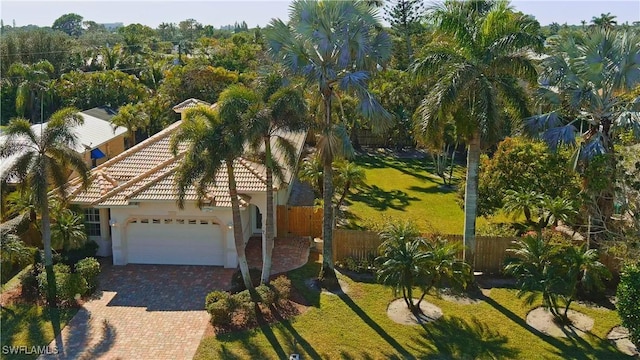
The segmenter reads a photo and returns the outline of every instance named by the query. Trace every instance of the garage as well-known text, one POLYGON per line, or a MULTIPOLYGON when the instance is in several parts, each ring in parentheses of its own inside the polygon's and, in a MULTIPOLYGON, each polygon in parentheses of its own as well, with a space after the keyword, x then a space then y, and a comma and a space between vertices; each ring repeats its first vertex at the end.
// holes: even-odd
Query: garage
POLYGON ((172 219, 142 218, 131 221, 126 228, 126 251, 128 263, 147 264, 205 265, 224 266, 224 243, 220 226, 211 220, 193 219, 172 219))

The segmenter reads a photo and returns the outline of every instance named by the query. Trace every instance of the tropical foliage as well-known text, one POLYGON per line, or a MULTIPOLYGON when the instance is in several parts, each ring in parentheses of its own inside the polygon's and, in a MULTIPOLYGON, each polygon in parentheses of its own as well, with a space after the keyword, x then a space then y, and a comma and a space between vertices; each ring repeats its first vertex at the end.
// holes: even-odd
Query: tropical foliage
POLYGON ((507 260, 504 270, 508 274, 516 277, 519 297, 526 296, 525 300, 529 304, 534 303, 542 295, 542 305, 549 310, 554 317, 565 323, 569 323, 568 312, 571 304, 576 298, 579 287, 587 291, 602 291, 604 287, 603 280, 608 279, 610 274, 606 267, 600 262, 597 250, 568 244, 554 243, 547 240, 542 235, 534 236, 528 236, 518 239, 514 248, 509 250, 514 257, 507 260))
POLYGON ((631 340, 636 346, 640 346, 640 265, 636 264, 627 264, 622 270, 620 276, 620 282, 617 289, 617 301, 616 305, 619 314, 622 320, 622 324, 629 330, 630 334, 631 340))
POLYGON ((321 99, 322 105, 316 113, 322 116, 317 126, 320 139, 317 144, 323 164, 323 191, 324 209, 323 238, 324 242, 323 255, 323 267, 319 278, 326 278, 331 283, 335 283, 334 264, 332 250, 334 215, 332 201, 334 193, 332 163, 336 157, 352 155, 352 149, 343 120, 338 122, 332 114, 332 102, 340 102, 341 93, 350 93, 356 96, 359 102, 358 111, 370 122, 373 129, 379 132, 385 128, 390 116, 368 90, 367 83, 373 73, 390 58, 390 40, 388 35, 380 29, 376 8, 363 1, 317 1, 297 0, 291 4, 289 24, 274 18, 265 32, 270 53, 293 72, 304 77, 307 83, 316 85, 318 90, 312 95, 321 99))
POLYGON ((543 48, 539 24, 533 18, 513 12, 505 2, 479 1, 468 2, 458 1, 448 1, 431 7, 430 16, 436 27, 436 34, 425 55, 417 59, 413 71, 422 78, 437 79, 417 110, 416 133, 428 140, 437 141, 442 138, 447 124, 453 119, 457 134, 466 141, 468 146, 466 187, 465 192, 465 224, 464 229, 465 259, 472 260, 475 247, 475 227, 477 212, 477 185, 481 144, 489 145, 502 135, 500 129, 510 120, 529 115, 526 93, 520 84, 534 82, 537 75, 531 55, 543 48))
POLYGON ((88 185, 88 168, 81 155, 73 150, 77 144, 77 138, 71 127, 82 123, 83 119, 77 114, 78 110, 74 108, 65 108, 54 113, 41 133, 35 132, 26 119, 13 119, 5 129, 6 141, 0 145, 0 159, 13 158, 13 162, 0 173, 0 182, 5 183, 10 179, 18 180, 20 187, 32 189, 34 203, 39 211, 44 248, 46 273, 49 286, 47 294, 47 300, 51 306, 55 306, 56 291, 53 270, 51 235, 51 220, 49 210, 49 185, 57 187, 57 193, 64 199, 66 195, 67 185, 68 169, 75 171, 79 176, 84 186, 88 185))
POLYGON ((460 286, 464 288, 471 279, 470 266, 455 257, 460 249, 454 244, 441 239, 426 239, 421 237, 419 229, 412 222, 397 222, 388 224, 379 235, 383 241, 379 248, 380 256, 376 259, 377 265, 377 277, 379 282, 392 287, 395 293, 401 293, 408 308, 414 313, 421 313, 420 305, 426 295, 432 290, 441 288, 445 286, 460 286), (413 293, 415 286, 421 291, 418 299, 415 303, 413 293))

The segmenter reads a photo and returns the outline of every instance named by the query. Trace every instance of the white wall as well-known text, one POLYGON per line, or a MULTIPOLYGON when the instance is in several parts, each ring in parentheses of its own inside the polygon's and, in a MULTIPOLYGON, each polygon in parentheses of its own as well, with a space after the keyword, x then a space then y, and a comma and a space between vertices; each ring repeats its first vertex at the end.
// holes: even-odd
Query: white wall
MULTIPOLYGON (((136 216, 145 217, 173 218, 204 219, 212 220, 221 225, 222 235, 224 240, 225 256, 225 267, 229 268, 233 268, 237 267, 237 256, 233 236, 233 230, 227 225, 232 224, 232 216, 230 208, 205 209, 201 210, 196 207, 194 203, 186 203, 184 209, 180 210, 174 202, 150 202, 146 203, 141 203, 136 207, 112 207, 110 212, 111 216, 110 222, 115 224, 112 228, 113 261, 115 265, 124 265, 128 263, 126 247, 126 235, 127 223, 136 216)), ((241 215, 243 228, 250 224, 250 215, 247 210, 241 210, 241 215)), ((250 234, 245 234, 245 242, 250 234)))

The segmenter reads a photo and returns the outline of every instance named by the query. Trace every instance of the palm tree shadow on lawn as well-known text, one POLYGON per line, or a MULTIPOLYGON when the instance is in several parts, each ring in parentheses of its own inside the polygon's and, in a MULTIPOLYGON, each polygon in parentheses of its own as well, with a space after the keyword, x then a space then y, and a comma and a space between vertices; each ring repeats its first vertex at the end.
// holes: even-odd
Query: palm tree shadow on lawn
POLYGON ((587 342, 584 338, 575 335, 575 333, 567 332, 568 337, 562 340, 545 334, 540 332, 528 324, 519 316, 503 306, 490 297, 484 296, 482 299, 488 304, 497 310, 517 325, 525 329, 542 340, 556 348, 555 354, 565 359, 582 359, 586 358, 585 354, 591 354, 591 358, 602 359, 616 359, 631 358, 618 351, 612 343, 589 332, 586 335, 592 343, 587 342))
POLYGON ((404 211, 407 206, 409 206, 411 201, 419 201, 419 198, 411 196, 404 191, 396 189, 388 191, 382 189, 376 185, 370 185, 363 187, 356 193, 350 196, 350 200, 364 203, 368 206, 379 211, 383 211, 390 209, 404 211))
POLYGON ((475 318, 474 317, 470 323, 458 317, 440 318, 436 322, 420 324, 425 331, 420 337, 413 338, 420 350, 429 349, 429 354, 424 358, 429 359, 454 358, 518 358, 518 350, 507 346, 508 341, 506 337, 475 318))

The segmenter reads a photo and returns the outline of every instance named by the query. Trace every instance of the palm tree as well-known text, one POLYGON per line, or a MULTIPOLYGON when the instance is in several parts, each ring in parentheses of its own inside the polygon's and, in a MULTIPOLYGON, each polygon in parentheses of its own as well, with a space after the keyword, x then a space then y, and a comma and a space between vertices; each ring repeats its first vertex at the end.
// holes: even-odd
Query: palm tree
POLYGON ((128 132, 128 147, 133 147, 136 143, 136 132, 139 130, 145 130, 150 124, 150 119, 144 110, 144 108, 141 103, 136 104, 128 104, 119 108, 117 113, 111 120, 112 125, 114 125, 114 132, 116 127, 121 126, 126 128, 128 132))
POLYGON ((316 151, 312 154, 311 154, 304 158, 300 166, 300 170, 299 175, 301 181, 308 182, 310 186, 314 189, 315 193, 321 197, 323 196, 323 168, 322 160, 316 151))
POLYGON ((10 66, 7 75, 17 87, 16 100, 16 109, 19 115, 23 117, 28 110, 32 122, 36 122, 38 112, 38 108, 36 100, 38 92, 40 95, 40 106, 43 106, 43 95, 47 88, 54 71, 53 65, 48 60, 42 60, 29 66, 29 64, 15 63, 10 66))
POLYGON ((607 14, 603 13, 598 17, 593 16, 591 22, 593 27, 598 27, 606 30, 610 30, 614 29, 617 24, 617 21, 615 20, 616 16, 611 14, 609 11, 607 14))
POLYGON ((83 119, 75 108, 64 108, 51 115, 46 127, 39 133, 32 129, 28 120, 21 118, 13 119, 4 130, 6 141, 0 145, 0 158, 15 157, 15 161, 0 174, 0 181, 5 184, 8 179, 16 179, 22 188, 32 189, 34 201, 40 212, 41 222, 48 287, 47 299, 50 306, 55 307, 56 290, 52 259, 51 234, 48 194, 49 185, 55 186, 60 196, 64 199, 66 195, 68 175, 68 168, 72 169, 80 176, 83 186, 88 186, 89 180, 87 166, 82 156, 73 150, 76 146, 78 141, 72 127, 83 123, 83 119))
POLYGON ((340 209, 340 208, 349 192, 350 189, 356 187, 361 186, 365 184, 366 176, 363 168, 345 159, 341 159, 335 162, 334 170, 336 171, 336 175, 335 188, 341 189, 341 193, 336 205, 336 209, 340 209))
POLYGON ((290 7, 290 20, 288 24, 279 19, 272 20, 265 31, 269 52, 293 72, 304 76, 309 84, 317 83, 317 95, 321 97, 322 107, 318 113, 324 116, 320 126, 321 139, 318 143, 319 152, 323 162, 323 202, 323 237, 324 243, 322 267, 319 278, 325 280, 327 285, 337 285, 334 269, 332 247, 334 215, 332 203, 334 192, 332 163, 336 156, 350 156, 353 152, 344 122, 335 123, 332 114, 332 102, 340 102, 340 92, 350 92, 355 94, 360 102, 359 109, 365 119, 369 120, 374 130, 382 131, 390 120, 390 116, 368 90, 367 83, 372 73, 387 62, 391 53, 391 42, 386 32, 382 31, 377 15, 377 10, 364 1, 323 1, 295 0, 290 7))
POLYGON ((287 167, 293 172, 297 163, 295 145, 285 137, 286 132, 303 130, 306 125, 306 104, 303 93, 299 90, 286 85, 285 79, 276 73, 271 73, 261 79, 258 89, 254 91, 242 86, 231 87, 226 95, 227 101, 244 101, 250 105, 243 117, 247 123, 247 136, 255 155, 266 166, 266 196, 265 246, 261 283, 265 284, 269 282, 275 233, 274 228, 274 176, 281 182, 285 181, 284 171, 287 167), (274 153, 274 148, 282 152, 285 163, 278 163, 278 158, 274 153))
POLYGON ((524 213, 527 224, 532 224, 532 211, 540 208, 544 200, 544 195, 534 191, 524 192, 512 190, 507 190, 505 193, 503 209, 507 214, 511 214, 516 217, 523 213, 524 213))
POLYGON ((460 137, 466 139, 468 147, 466 187, 465 192, 464 257, 467 262, 473 261, 475 249, 475 228, 477 209, 477 192, 478 168, 482 142, 486 144, 495 141, 500 132, 501 125, 505 123, 505 113, 515 118, 527 114, 527 97, 521 85, 521 80, 532 82, 536 80, 536 71, 529 53, 542 49, 543 39, 539 34, 539 24, 531 17, 514 13, 505 2, 481 1, 448 1, 431 9, 431 17, 435 22, 437 35, 428 49, 428 54, 414 64, 414 73, 420 77, 431 77, 435 79, 435 83, 419 107, 416 125, 417 133, 428 139, 442 138, 449 118, 453 115, 456 131, 460 137))
POLYGON ((466 286, 467 282, 471 279, 471 269, 469 265, 455 257, 460 248, 454 243, 449 243, 440 239, 430 241, 421 237, 418 228, 412 222, 394 222, 387 225, 380 235, 383 242, 379 247, 381 255, 375 260, 379 265, 377 272, 378 280, 382 283, 393 287, 395 293, 401 291, 406 304, 411 311, 416 314, 420 313, 420 305, 427 293, 433 289, 442 288, 445 284, 466 286), (414 303, 413 298, 414 287, 418 287, 422 291, 418 301, 414 303))
POLYGON ((185 112, 184 119, 177 133, 172 137, 170 146, 173 153, 177 154, 181 144, 188 144, 187 150, 177 169, 176 184, 178 188, 178 207, 183 208, 187 191, 191 186, 195 186, 198 207, 202 207, 208 198, 207 192, 210 186, 216 186, 216 176, 225 166, 226 170, 231 201, 234 237, 239 265, 246 288, 252 291, 253 286, 245 253, 245 246, 240 211, 239 200, 233 166, 234 160, 243 153, 245 138, 245 131, 240 115, 247 110, 249 104, 258 101, 257 97, 251 98, 251 94, 245 94, 246 97, 229 96, 237 90, 229 88, 221 94, 216 109, 204 106, 189 109, 185 112))
MULTIPOLYGON (((543 138, 553 150, 565 145, 577 148, 572 161, 583 169, 587 169, 589 165, 602 160, 606 167, 606 177, 602 189, 597 188, 590 195, 594 197, 591 213, 594 223, 592 228, 599 232, 604 229, 611 219, 617 172, 617 161, 614 144, 623 131, 640 128, 640 117, 633 109, 634 103, 623 96, 625 92, 634 88, 640 84, 640 36, 626 32, 613 32, 595 28, 585 37, 576 38, 569 36, 551 44, 551 56, 544 60, 540 83, 544 85, 539 90, 541 102, 552 111, 525 119, 526 130, 530 136, 543 138), (582 139, 577 147, 577 137, 582 139), (580 130, 585 125, 586 131, 580 130)), ((587 190, 591 179, 586 178, 587 190)))
POLYGON ((84 245, 88 238, 87 235, 83 217, 77 214, 71 210, 63 207, 52 212, 55 220, 52 226, 51 235, 53 248, 65 250, 76 249, 84 245))

